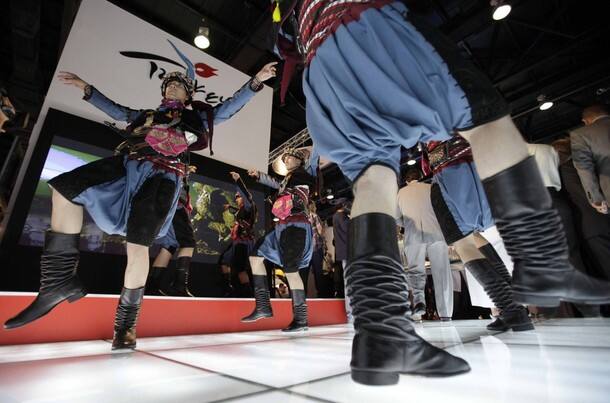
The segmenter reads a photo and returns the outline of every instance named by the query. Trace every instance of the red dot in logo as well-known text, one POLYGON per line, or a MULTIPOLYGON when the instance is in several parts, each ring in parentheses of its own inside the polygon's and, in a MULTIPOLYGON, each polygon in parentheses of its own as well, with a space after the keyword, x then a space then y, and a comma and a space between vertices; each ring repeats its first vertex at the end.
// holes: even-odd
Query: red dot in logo
POLYGON ((218 71, 218 69, 216 69, 204 63, 196 63, 195 66, 195 70, 197 75, 204 78, 208 78, 213 76, 217 76, 216 71, 218 71))

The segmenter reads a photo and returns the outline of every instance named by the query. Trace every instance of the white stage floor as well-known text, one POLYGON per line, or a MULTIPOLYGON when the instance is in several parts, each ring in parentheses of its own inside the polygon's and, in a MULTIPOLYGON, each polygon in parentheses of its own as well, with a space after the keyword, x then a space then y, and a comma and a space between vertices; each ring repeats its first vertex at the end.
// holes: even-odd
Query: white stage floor
POLYGON ((537 403, 610 402, 610 319, 554 319, 537 323, 535 331, 495 334, 485 330, 486 321, 455 321, 451 323, 427 322, 418 326, 418 332, 429 341, 467 360, 473 369, 470 373, 450 378, 430 378, 402 376, 397 386, 367 387, 351 382, 349 371, 352 331, 345 325, 317 327, 303 333, 291 336, 275 331, 139 339, 137 352, 110 354, 110 343, 104 340, 0 347, 0 402, 88 402, 209 402, 213 401, 283 403, 296 402, 451 402, 483 403, 498 402, 537 403))

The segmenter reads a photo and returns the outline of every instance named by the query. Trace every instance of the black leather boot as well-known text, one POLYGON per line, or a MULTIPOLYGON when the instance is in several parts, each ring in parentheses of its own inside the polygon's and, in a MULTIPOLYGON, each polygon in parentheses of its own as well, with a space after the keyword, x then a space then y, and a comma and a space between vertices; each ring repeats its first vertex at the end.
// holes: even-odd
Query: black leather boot
POLYGON ((254 322, 260 319, 273 317, 273 315, 266 275, 257 275, 253 275, 254 294, 256 303, 255 308, 251 314, 241 319, 241 322, 254 322))
POLYGON ((395 219, 389 215, 378 213, 368 213, 354 218, 350 221, 348 245, 348 262, 345 272, 347 291, 351 304, 356 334, 352 344, 351 376, 356 382, 368 385, 386 385, 398 383, 399 373, 429 376, 449 376, 467 372, 470 368, 466 361, 430 344, 417 335, 409 316, 410 311, 406 278, 399 256, 395 219))
POLYGON ((161 290, 161 279, 163 274, 167 268, 159 267, 152 267, 149 272, 147 283, 145 287, 146 293, 148 295, 161 295, 160 288, 161 290))
POLYGON ((552 207, 552 200, 544 185, 533 157, 530 157, 482 181, 484 186, 494 218, 507 250, 514 262, 513 295, 515 302, 545 307, 557 306, 561 300, 570 302, 596 305, 610 303, 610 283, 592 278, 574 269, 568 259, 568 249, 565 235, 558 212, 552 207))
POLYGON ((504 263, 493 246, 489 243, 479 248, 481 252, 493 266, 495 271, 500 275, 507 284, 512 284, 512 276, 509 272, 504 263))
POLYGON ((483 288, 493 302, 502 312, 496 320, 487 326, 487 330, 500 331, 506 331, 510 329, 514 331, 520 331, 533 330, 534 326, 529 318, 527 309, 521 305, 514 303, 512 297, 511 287, 494 268, 492 264, 488 260, 484 259, 478 259, 465 263, 465 267, 470 271, 483 288))
POLYGON ((285 328, 281 330, 284 332, 290 332, 303 331, 308 330, 308 323, 307 308, 305 291, 300 289, 292 289, 291 291, 293 311, 293 319, 290 324, 285 328))
POLYGON ((231 272, 225 273, 227 272, 223 272, 222 274, 223 282, 222 287, 223 285, 223 297, 233 297, 235 293, 234 289, 232 285, 231 272))
POLYGON ((190 271, 190 267, 192 258, 188 256, 184 256, 182 257, 178 257, 176 264, 174 275, 174 280, 170 288, 168 295, 172 296, 189 297, 195 297, 188 288, 188 283, 190 271))
POLYGON ((39 293, 34 301, 26 308, 16 316, 8 320, 4 325, 5 329, 16 328, 27 324, 45 315, 63 301, 74 302, 86 295, 86 291, 76 274, 79 257, 78 243, 79 245, 80 234, 66 234, 58 233, 48 230, 45 234, 45 242, 41 260, 41 275, 39 293))
POLYGON ((114 332, 112 346, 112 350, 123 349, 134 349, 136 346, 136 324, 144 293, 144 287, 133 289, 123 288, 121 294, 115 317, 114 332))

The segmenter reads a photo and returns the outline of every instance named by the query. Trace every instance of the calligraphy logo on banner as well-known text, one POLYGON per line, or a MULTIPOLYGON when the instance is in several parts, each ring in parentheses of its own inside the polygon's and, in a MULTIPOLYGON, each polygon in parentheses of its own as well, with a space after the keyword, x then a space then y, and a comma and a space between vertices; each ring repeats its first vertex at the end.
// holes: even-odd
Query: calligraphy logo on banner
MULTIPOLYGON (((218 69, 211 66, 203 62, 192 63, 168 38, 168 41, 183 62, 185 62, 186 66, 175 60, 161 55, 140 51, 120 51, 119 53, 128 58, 148 60, 150 68, 148 75, 149 79, 155 77, 162 80, 168 72, 172 71, 158 65, 159 62, 179 67, 187 72, 192 68, 192 73, 202 78, 208 78, 218 76, 218 69)), ((199 84, 195 77, 190 77, 195 80, 195 92, 205 95, 205 102, 212 105, 218 104, 223 102, 225 98, 212 91, 206 91, 205 84, 199 84)))

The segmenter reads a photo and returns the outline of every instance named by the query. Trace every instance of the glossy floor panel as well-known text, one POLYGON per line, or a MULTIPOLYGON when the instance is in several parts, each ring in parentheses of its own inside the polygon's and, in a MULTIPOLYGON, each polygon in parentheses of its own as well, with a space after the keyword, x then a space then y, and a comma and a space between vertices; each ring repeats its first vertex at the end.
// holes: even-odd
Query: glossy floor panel
POLYGON ((110 354, 108 341, 57 343, 17 346, 0 346, 0 402, 207 402, 211 401, 283 403, 322 402, 486 402, 550 403, 561 402, 610 402, 610 319, 561 319, 540 321, 535 331, 496 333, 485 330, 488 321, 425 322, 416 326, 417 332, 436 345, 467 360, 473 369, 470 373, 451 378, 427 378, 402 375, 397 386, 367 387, 350 381, 349 366, 353 329, 348 325, 316 327, 307 332, 293 334, 271 331, 140 339, 135 353, 110 354))

